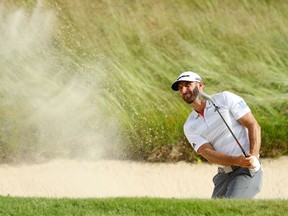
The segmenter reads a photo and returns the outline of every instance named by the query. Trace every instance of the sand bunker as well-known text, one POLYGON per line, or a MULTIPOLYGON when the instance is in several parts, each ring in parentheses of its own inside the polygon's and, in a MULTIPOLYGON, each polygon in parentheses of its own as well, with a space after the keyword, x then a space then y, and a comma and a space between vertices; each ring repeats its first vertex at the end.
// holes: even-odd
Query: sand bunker
MULTIPOLYGON (((16 165, 18 166, 4 165, 0 165, 0 195, 5 195, 31 197, 71 197, 75 198, 92 197, 98 198, 111 197, 142 197, 183 198, 210 198, 213 189, 212 178, 216 172, 216 166, 208 164, 193 164, 181 162, 174 164, 159 164, 143 163, 124 161, 107 161, 105 160, 93 162, 69 160, 56 160, 45 164, 27 165, 16 165)), ((283 157, 279 159, 267 159, 263 160, 264 179, 262 192, 256 197, 259 199, 273 199, 277 198, 288 199, 288 173, 287 169, 288 163, 288 157, 283 157)))

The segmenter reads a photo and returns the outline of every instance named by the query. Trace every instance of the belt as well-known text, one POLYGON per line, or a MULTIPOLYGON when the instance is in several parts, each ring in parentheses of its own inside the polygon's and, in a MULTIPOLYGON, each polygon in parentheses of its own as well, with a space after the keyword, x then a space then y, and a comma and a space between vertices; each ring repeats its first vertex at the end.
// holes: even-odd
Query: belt
POLYGON ((231 172, 239 168, 238 166, 226 166, 222 167, 218 167, 218 173, 222 174, 226 174, 231 172))

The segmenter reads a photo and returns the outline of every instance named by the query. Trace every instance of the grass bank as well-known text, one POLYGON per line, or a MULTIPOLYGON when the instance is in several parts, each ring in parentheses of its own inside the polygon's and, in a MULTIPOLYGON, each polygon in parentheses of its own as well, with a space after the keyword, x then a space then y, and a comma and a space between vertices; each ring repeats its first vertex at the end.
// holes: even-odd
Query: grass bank
POLYGON ((0 90, 1 100, 1 146, 0 157, 5 160, 24 157, 28 158, 63 156, 68 157, 73 156, 99 158, 109 152, 108 156, 125 157, 138 160, 147 160, 155 152, 154 160, 165 160, 171 156, 171 149, 178 147, 179 151, 176 159, 195 160, 195 155, 183 135, 182 126, 191 108, 182 101, 177 93, 171 91, 170 84, 181 71, 194 70, 204 78, 206 92, 212 94, 221 91, 228 90, 238 94, 246 100, 262 127, 262 156, 269 157, 287 155, 288 131, 288 79, 287 68, 288 48, 287 1, 234 1, 224 0, 205 1, 175 0, 171 1, 157 0, 134 1, 88 0, 81 2, 74 0, 43 0, 41 5, 33 0, 4 0, 1 18, 1 44, 6 44, 0 63, 1 76, 6 77, 0 90), (27 22, 22 23, 18 20, 21 16, 20 9, 27 22), (91 149, 100 149, 91 155, 91 149))
POLYGON ((183 215, 217 215, 222 216, 234 215, 269 216, 267 215, 280 216, 285 215, 288 209, 287 204, 288 200, 208 200, 186 199, 159 199, 155 198, 151 199, 147 198, 124 198, 102 199, 55 199, 33 198, 24 198, 2 197, 0 199, 0 211, 1 215, 19 215, 23 216, 28 215, 37 215, 41 216, 48 215, 103 215, 107 216, 110 215, 160 215, 178 216, 183 215))

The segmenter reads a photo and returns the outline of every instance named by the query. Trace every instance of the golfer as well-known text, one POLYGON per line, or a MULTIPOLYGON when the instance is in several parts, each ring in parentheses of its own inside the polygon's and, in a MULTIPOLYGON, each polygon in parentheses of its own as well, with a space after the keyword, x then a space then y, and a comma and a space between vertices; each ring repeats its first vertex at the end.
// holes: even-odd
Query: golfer
POLYGON ((184 132, 186 137, 196 152, 205 158, 210 162, 218 165, 218 172, 213 179, 214 187, 212 198, 252 198, 261 191, 263 174, 259 160, 259 155, 261 140, 261 129, 244 100, 235 94, 227 91, 212 95, 211 99, 218 108, 219 111, 235 135, 248 157, 244 156, 235 139, 216 110, 211 101, 202 99, 199 94, 204 88, 204 84, 200 76, 196 73, 189 71, 181 73, 177 79, 171 86, 173 90, 178 91, 182 97, 187 103, 192 105, 193 110, 190 114, 184 126, 184 132))

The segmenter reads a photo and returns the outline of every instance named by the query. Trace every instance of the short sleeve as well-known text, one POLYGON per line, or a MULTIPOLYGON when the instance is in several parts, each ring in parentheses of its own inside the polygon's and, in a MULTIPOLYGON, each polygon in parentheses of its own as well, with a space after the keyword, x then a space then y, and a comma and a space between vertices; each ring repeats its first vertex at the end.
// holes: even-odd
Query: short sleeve
POLYGON ((225 91, 224 94, 224 96, 228 106, 228 108, 236 120, 237 120, 242 117, 249 112, 251 112, 250 108, 248 106, 244 100, 239 96, 227 91, 225 91))
POLYGON ((195 133, 193 131, 189 126, 185 125, 184 126, 184 132, 186 137, 194 150, 197 152, 198 150, 203 144, 208 143, 208 140, 207 140, 203 137, 202 136, 195 133))

